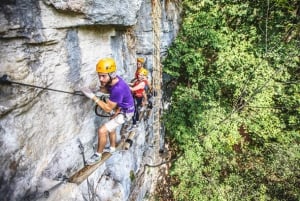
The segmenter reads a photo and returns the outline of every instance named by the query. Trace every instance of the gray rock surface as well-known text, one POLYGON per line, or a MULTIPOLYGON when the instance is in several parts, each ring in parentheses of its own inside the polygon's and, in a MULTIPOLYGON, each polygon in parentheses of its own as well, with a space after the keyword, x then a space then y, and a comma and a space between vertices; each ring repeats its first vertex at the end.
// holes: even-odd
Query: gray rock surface
POLYGON ((139 11, 142 1, 143 0, 113 0, 115 1, 107 0, 68 0, 64 1, 58 0, 44 0, 45 3, 64 13, 72 13, 75 15, 80 15, 83 20, 84 20, 86 24, 93 24, 112 25, 131 26, 135 24, 137 20, 137 12, 139 11))

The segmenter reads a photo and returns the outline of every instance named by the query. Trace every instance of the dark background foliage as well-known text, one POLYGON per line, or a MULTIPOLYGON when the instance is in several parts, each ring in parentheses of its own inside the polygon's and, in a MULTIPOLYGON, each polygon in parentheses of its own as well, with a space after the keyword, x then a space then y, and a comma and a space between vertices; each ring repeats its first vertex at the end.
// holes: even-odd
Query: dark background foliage
POLYGON ((299 59, 300 29, 299 19, 300 15, 300 2, 296 0, 289 1, 285 0, 222 0, 218 1, 208 0, 183 0, 182 4, 183 10, 183 21, 179 35, 170 49, 164 63, 164 72, 171 76, 172 92, 170 99, 171 105, 164 117, 168 139, 173 144, 173 148, 185 154, 179 160, 174 163, 171 173, 174 183, 172 187, 174 200, 300 200, 300 150, 299 146, 300 138, 300 63, 299 59))

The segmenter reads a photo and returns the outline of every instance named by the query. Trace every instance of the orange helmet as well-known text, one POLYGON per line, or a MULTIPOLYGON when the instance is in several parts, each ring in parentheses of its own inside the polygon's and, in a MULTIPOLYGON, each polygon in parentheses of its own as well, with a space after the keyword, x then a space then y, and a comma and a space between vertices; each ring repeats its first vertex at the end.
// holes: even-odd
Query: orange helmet
POLYGON ((138 58, 137 57, 137 62, 144 63, 145 59, 144 61, 144 58, 140 58, 142 57, 138 58))
POLYGON ((111 73, 116 72, 116 64, 114 60, 115 59, 109 58, 104 58, 100 60, 99 60, 96 66, 96 71, 99 73, 109 73, 107 74, 111 73))
POLYGON ((143 74, 141 75, 147 76, 148 75, 148 71, 144 68, 141 68, 138 72, 138 74, 143 74))

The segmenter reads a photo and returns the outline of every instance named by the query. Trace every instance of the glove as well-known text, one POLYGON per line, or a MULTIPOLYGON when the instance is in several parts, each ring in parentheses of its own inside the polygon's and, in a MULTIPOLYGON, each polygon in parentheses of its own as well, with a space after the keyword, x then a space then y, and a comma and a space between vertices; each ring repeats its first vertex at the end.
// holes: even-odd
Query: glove
POLYGON ((88 87, 83 87, 80 89, 84 95, 91 99, 92 99, 96 96, 95 95, 88 87))

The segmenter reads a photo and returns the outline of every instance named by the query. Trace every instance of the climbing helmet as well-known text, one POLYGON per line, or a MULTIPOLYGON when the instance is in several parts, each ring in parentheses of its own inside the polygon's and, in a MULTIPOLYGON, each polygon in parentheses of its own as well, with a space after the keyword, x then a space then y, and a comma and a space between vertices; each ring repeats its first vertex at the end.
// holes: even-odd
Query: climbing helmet
POLYGON ((144 61, 144 58, 139 57, 138 59, 137 57, 137 62, 144 63, 145 59, 144 61))
POLYGON ((99 60, 96 66, 96 71, 99 73, 108 73, 108 74, 116 72, 116 64, 114 60, 115 59, 109 58, 104 58, 99 60))
POLYGON ((143 75, 146 76, 148 75, 148 71, 144 68, 141 68, 138 72, 138 73, 143 75))

